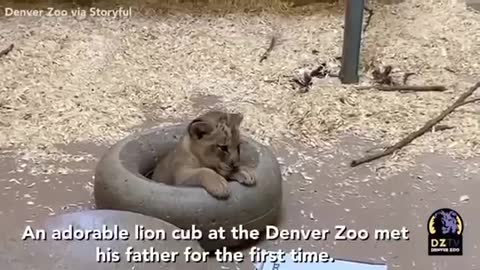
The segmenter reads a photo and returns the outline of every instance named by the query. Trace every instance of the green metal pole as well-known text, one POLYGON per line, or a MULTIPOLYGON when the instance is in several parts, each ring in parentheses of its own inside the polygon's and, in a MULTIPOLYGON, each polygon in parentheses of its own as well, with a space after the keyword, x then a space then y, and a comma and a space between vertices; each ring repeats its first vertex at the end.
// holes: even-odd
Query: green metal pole
POLYGON ((343 43, 342 64, 340 74, 340 80, 345 84, 358 83, 359 79, 358 71, 359 65, 361 43, 363 20, 364 0, 346 0, 345 3, 344 37, 343 43))

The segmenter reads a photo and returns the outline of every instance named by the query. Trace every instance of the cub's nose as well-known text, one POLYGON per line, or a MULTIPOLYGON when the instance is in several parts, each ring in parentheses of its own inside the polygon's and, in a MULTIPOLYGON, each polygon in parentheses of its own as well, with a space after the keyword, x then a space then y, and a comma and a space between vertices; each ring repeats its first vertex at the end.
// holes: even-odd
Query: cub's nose
POLYGON ((232 160, 229 162, 229 166, 234 170, 236 170, 238 167, 235 161, 233 160, 232 160))

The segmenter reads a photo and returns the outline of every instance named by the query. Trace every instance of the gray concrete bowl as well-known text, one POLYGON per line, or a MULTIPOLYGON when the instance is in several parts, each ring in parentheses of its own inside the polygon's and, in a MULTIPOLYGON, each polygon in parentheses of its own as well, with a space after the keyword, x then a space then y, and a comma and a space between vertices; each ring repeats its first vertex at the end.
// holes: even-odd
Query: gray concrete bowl
POLYGON ((216 200, 201 187, 176 187, 152 181, 145 176, 154 168, 158 156, 172 148, 187 128, 185 124, 171 126, 152 129, 136 134, 131 135, 112 146, 103 157, 97 166, 95 177, 94 192, 96 207, 100 209, 115 209, 135 212, 161 219, 183 229, 190 229, 193 224, 203 232, 203 237, 200 241, 201 246, 206 250, 213 250, 224 247, 231 248, 244 244, 245 240, 234 239, 229 230, 240 225, 247 230, 256 229, 261 232, 265 230, 265 225, 275 225, 280 214, 282 198, 282 181, 280 169, 277 160, 269 148, 249 138, 245 138, 246 143, 241 146, 241 160, 255 167, 257 182, 255 187, 247 187, 235 182, 230 182, 231 194, 227 200, 216 200), (210 240, 206 237, 210 229, 217 229, 221 227, 226 230, 225 239, 221 240, 210 240))

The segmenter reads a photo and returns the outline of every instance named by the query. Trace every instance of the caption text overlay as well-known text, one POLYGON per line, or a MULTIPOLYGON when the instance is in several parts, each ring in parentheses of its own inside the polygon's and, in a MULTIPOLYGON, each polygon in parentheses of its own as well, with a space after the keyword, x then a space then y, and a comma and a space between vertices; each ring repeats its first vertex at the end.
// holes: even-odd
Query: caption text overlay
MULTIPOLYGON (((191 247, 187 247, 182 251, 171 251, 167 250, 157 251, 153 246, 142 250, 136 250, 129 245, 125 250, 115 250, 109 247, 105 248, 95 247, 96 261, 100 263, 117 263, 122 261, 138 263, 146 262, 151 263, 155 262, 174 263, 180 260, 193 263, 206 262, 208 257, 213 256, 218 262, 241 262, 247 259, 254 263, 270 261, 275 262, 285 262, 287 254, 295 262, 301 263, 306 262, 334 262, 327 252, 305 251, 301 248, 290 250, 266 251, 255 246, 244 252, 240 251, 232 252, 224 248, 212 252, 206 251, 196 251, 191 247)), ((104 225, 99 229, 79 229, 70 224, 67 229, 47 231, 42 229, 35 229, 30 226, 26 227, 22 235, 22 241, 86 241, 90 240, 103 241, 128 241, 132 239, 145 242, 158 241, 171 241, 200 240, 206 237, 210 240, 225 240, 227 229, 221 228, 209 230, 206 236, 194 224, 188 229, 176 229, 168 232, 162 229, 149 229, 142 225, 135 225, 132 232, 117 225, 110 226, 104 225)), ((280 229, 275 226, 267 226, 264 236, 266 240, 281 240, 285 241, 294 240, 305 241, 310 240, 323 241, 327 240, 342 241, 365 241, 371 239, 378 241, 394 241, 409 240, 409 230, 405 227, 391 230, 385 229, 375 229, 371 231, 365 229, 355 230, 342 225, 336 225, 333 230, 325 229, 280 229)), ((246 230, 242 225, 229 229, 229 235, 235 240, 258 240, 262 236, 258 230, 246 230)))

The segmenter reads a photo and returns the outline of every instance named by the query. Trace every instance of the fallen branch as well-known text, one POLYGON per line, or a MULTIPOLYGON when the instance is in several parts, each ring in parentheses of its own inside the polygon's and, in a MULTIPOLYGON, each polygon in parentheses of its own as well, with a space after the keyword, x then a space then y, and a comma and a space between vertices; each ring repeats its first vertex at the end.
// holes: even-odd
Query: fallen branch
POLYGON ((436 117, 426 122, 424 126, 416 131, 411 133, 403 139, 398 142, 392 146, 388 147, 382 152, 370 155, 367 155, 359 159, 352 161, 350 165, 352 167, 375 160, 382 157, 393 154, 396 151, 402 148, 431 129, 448 115, 456 109, 461 106, 465 105, 466 99, 474 93, 480 86, 480 82, 478 82, 464 93, 450 106, 442 112, 436 117))
POLYGON ((1 51, 0 52, 0 57, 6 56, 9 53, 13 50, 14 46, 14 44, 11 44, 10 46, 5 49, 1 51))
POLYGON ((276 43, 276 37, 274 36, 272 36, 269 46, 262 56, 261 57, 259 62, 261 63, 262 62, 267 59, 270 53, 273 49, 276 43))
MULTIPOLYGON (((454 129, 456 127, 445 125, 439 124, 434 126, 429 130, 426 132, 438 132, 446 130, 454 129)), ((366 150, 365 152, 368 153, 379 150, 383 150, 387 148, 389 146, 383 145, 379 145, 366 150)))
POLYGON ((366 86, 362 86, 356 87, 357 90, 361 90, 374 89, 381 91, 407 91, 405 92, 411 91, 422 92, 433 91, 437 91, 441 92, 446 90, 446 87, 441 85, 424 86, 404 85, 393 85, 389 86, 383 85, 370 85, 366 86))

